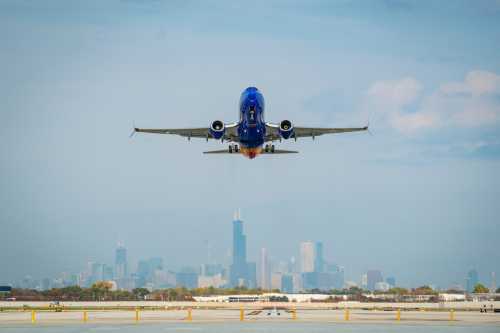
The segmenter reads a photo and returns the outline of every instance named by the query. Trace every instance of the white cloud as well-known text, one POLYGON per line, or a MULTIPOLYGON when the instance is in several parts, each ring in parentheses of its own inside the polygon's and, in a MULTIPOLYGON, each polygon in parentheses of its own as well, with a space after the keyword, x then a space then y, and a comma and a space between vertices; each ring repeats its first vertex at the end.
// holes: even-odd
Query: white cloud
POLYGON ((367 96, 368 106, 383 120, 389 125, 397 130, 408 134, 427 129, 444 127, 465 128, 470 128, 495 125, 500 122, 500 76, 486 71, 475 70, 468 73, 463 82, 450 82, 442 84, 437 90, 427 95, 420 96, 422 86, 417 80, 411 77, 393 81, 377 81, 368 89, 367 96))
POLYGON ((388 81, 379 81, 375 83, 369 88, 368 93, 369 98, 375 103, 383 107, 390 109, 403 107, 414 102, 418 97, 422 88, 420 83, 416 79, 409 77, 400 80, 388 81))
POLYGON ((408 133, 413 133, 421 129, 436 127, 439 122, 438 115, 431 113, 417 113, 403 114, 397 113, 392 116, 390 120, 393 127, 398 129, 403 132, 408 133))
POLYGON ((478 70, 469 72, 466 76, 464 82, 454 82, 443 84, 439 89, 445 94, 469 94, 476 97, 478 96, 490 94, 500 93, 500 77, 494 73, 478 70))

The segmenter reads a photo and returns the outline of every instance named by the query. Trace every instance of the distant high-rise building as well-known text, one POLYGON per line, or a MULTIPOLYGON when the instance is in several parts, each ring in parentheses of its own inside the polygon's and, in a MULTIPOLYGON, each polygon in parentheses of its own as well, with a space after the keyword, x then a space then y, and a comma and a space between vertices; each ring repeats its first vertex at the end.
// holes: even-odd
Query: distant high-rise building
POLYGON ((491 272, 490 289, 490 293, 495 293, 497 288, 496 285, 496 274, 495 272, 491 272))
POLYGON ((367 289, 368 283, 368 278, 366 273, 361 276, 361 288, 363 289, 367 289))
POLYGON ((302 275, 301 273, 294 273, 292 274, 293 286, 293 292, 298 292, 302 290, 303 290, 302 275))
POLYGON ((155 274, 155 272, 163 270, 163 259, 159 257, 154 257, 147 260, 139 260, 137 268, 136 277, 137 278, 136 282, 137 286, 144 287, 147 283, 151 283, 155 274))
POLYGON ((292 273, 295 273, 300 272, 300 267, 298 267, 298 262, 297 262, 295 257, 293 255, 289 260, 289 265, 290 269, 288 270, 292 273))
POLYGON ((375 287, 377 283, 382 282, 383 282, 383 279, 381 271, 377 270, 370 270, 366 272, 367 276, 367 289, 371 291, 373 291, 376 289, 375 287))
POLYGON ((224 267, 220 264, 202 264, 201 267, 201 275, 204 276, 210 277, 222 274, 224 270, 224 267))
POLYGON ((94 282, 100 281, 104 279, 104 265, 100 263, 93 262, 91 268, 91 273, 90 280, 91 284, 96 283, 94 282))
POLYGON ((395 277, 388 277, 387 276, 386 281, 391 287, 395 287, 396 285, 396 281, 395 277))
POLYGON ((163 259, 159 257, 153 257, 149 259, 149 261, 150 267, 152 271, 161 270, 163 270, 163 259))
POLYGON ((257 286, 256 266, 256 262, 249 262, 247 263, 246 274, 246 280, 244 285, 249 288, 256 288, 257 286))
POLYGON ((190 289, 199 287, 198 286, 198 274, 195 272, 184 271, 186 272, 180 272, 176 273, 175 278, 176 276, 176 282, 177 286, 188 288, 190 289))
MULTIPOLYGON (((244 285, 248 286, 249 280, 248 271, 249 267, 247 262, 246 253, 246 237, 243 232, 243 222, 240 215, 239 210, 235 214, 233 222, 233 243, 232 264, 230 270, 230 285, 234 287, 244 285)), ((255 283, 255 278, 253 280, 255 283)), ((255 276, 255 273, 252 274, 255 276)))
POLYGON ((267 250, 266 248, 262 248, 261 253, 259 265, 259 284, 260 288, 265 290, 270 289, 270 268, 268 255, 267 250))
POLYGON ((136 273, 137 277, 137 283, 136 281, 137 286, 142 287, 146 286, 145 285, 149 280, 151 276, 150 266, 148 261, 146 260, 139 260, 136 273))
POLYGON ((277 289, 281 290, 282 286, 281 284, 282 282, 282 273, 272 273, 271 276, 271 289, 277 289))
POLYGON ((319 273, 315 272, 305 272, 301 274, 302 278, 302 288, 307 291, 310 291, 314 289, 319 289, 319 282, 320 276, 319 278, 319 273))
POLYGON ((336 289, 342 289, 344 286, 344 267, 329 263, 325 263, 324 268, 325 273, 329 273, 331 275, 332 283, 333 283, 332 287, 336 289))
POLYGON ((315 242, 314 261, 314 271, 317 272, 322 272, 324 271, 324 267, 323 248, 323 243, 321 242, 315 242))
POLYGON ((127 270, 127 251, 125 247, 121 244, 119 244, 115 252, 115 276, 117 279, 121 279, 126 278, 128 273, 127 270))
POLYGON ((316 272, 323 272, 325 265, 323 255, 323 246, 322 242, 314 242, 309 241, 300 243, 301 273, 316 272))
POLYGON ((114 277, 113 270, 112 266, 104 264, 103 267, 103 280, 108 280, 106 281, 113 280, 114 277))
POLYGON ((301 271, 303 273, 314 272, 315 266, 315 246, 313 242, 302 242, 300 245, 300 259, 301 271))
POLYGON ((477 271, 475 269, 471 269, 468 273, 466 279, 466 291, 470 293, 472 293, 474 289, 474 288, 478 283, 479 280, 477 271))
POLYGON ((281 292, 286 293, 293 293, 294 287, 293 280, 293 276, 290 274, 283 274, 281 278, 281 292))
POLYGON ((212 276, 203 275, 198 277, 198 287, 201 288, 205 288, 210 287, 221 288, 228 282, 223 279, 221 274, 217 274, 212 276))

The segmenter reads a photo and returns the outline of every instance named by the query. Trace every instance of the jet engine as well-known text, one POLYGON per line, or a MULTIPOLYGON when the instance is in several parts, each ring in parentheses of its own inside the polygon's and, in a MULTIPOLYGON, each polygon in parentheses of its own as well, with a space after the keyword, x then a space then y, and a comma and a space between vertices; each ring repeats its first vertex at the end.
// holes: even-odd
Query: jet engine
POLYGON ((215 139, 221 139, 223 136, 225 132, 225 126, 223 122, 219 120, 214 120, 216 121, 213 121, 210 127, 210 132, 211 136, 215 139))
POLYGON ((279 132, 282 138, 287 139, 288 139, 293 135, 294 131, 292 123, 288 120, 284 120, 280 122, 279 127, 279 132))

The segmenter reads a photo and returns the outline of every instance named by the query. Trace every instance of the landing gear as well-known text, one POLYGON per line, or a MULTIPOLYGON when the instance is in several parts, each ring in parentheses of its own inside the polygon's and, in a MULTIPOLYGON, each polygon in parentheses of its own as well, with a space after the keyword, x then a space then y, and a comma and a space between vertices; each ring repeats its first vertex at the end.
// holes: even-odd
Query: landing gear
POLYGON ((239 153, 240 150, 238 145, 234 144, 235 145, 229 145, 228 150, 229 153, 239 153))
POLYGON ((268 153, 274 153, 275 151, 275 145, 271 144, 270 146, 270 144, 266 144, 264 148, 265 152, 268 153))

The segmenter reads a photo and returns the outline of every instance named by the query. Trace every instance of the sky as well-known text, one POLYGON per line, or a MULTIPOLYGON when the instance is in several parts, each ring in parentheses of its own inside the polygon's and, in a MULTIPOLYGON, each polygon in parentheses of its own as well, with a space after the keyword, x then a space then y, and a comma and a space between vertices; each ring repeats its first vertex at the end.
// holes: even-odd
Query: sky
POLYGON ((490 271, 500 272, 500 14, 500 1, 252 1, 21 1, 0 1, 0 151, 3 157, 0 166, 0 283, 11 283, 27 275, 37 278, 84 270, 87 261, 111 262, 118 241, 126 244, 132 267, 140 258, 163 256, 167 268, 176 269, 209 261, 229 263, 233 212, 240 207, 247 237, 249 260, 257 261, 260 247, 266 247, 273 261, 298 257, 300 241, 323 241, 326 260, 344 266, 347 280, 358 282, 367 269, 380 269, 385 276, 395 276, 399 285, 410 287, 429 284, 445 287, 456 283, 463 284, 468 269, 478 269, 480 280, 489 283, 490 271), (325 136, 278 144, 281 149, 298 149, 301 154, 290 156, 262 156, 250 161, 239 156, 204 156, 201 151, 224 148, 226 144, 169 136, 139 134, 129 138, 132 127, 178 128, 208 126, 216 118, 228 122, 238 120, 238 97, 246 86, 257 86, 266 97, 266 121, 290 120, 297 126, 340 127, 369 125, 372 132, 325 136))

